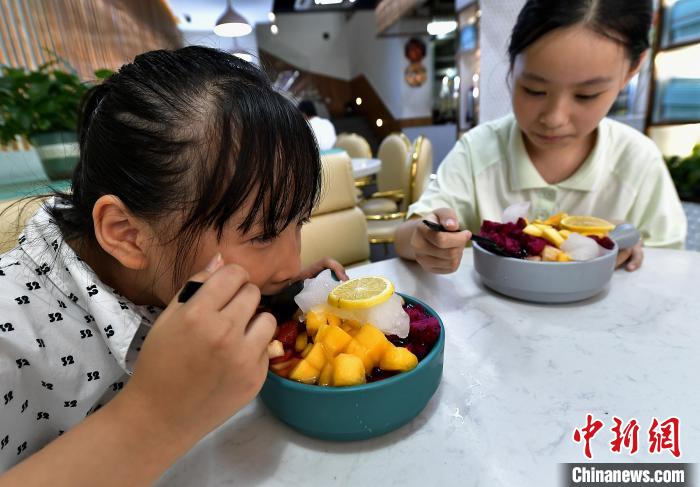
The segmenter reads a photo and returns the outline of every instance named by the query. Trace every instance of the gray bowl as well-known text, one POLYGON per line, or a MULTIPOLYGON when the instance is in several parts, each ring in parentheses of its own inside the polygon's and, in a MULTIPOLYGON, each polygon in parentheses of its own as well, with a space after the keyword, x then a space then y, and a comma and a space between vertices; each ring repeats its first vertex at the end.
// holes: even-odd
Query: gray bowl
POLYGON ((639 232, 631 225, 625 224, 617 227, 610 235, 616 246, 609 252, 597 258, 583 262, 568 262, 564 263, 533 261, 499 256, 489 252, 473 241, 474 267, 485 285, 498 293, 521 300, 543 303, 563 303, 579 301, 592 297, 602 291, 610 280, 614 271, 618 249, 632 247, 639 239, 639 232))

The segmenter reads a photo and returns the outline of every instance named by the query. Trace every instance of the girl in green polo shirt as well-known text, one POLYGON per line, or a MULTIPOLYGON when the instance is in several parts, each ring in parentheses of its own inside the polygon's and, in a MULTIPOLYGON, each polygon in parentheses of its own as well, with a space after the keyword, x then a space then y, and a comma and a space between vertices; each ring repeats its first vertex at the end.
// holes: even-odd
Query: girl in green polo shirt
MULTIPOLYGON (((529 0, 523 8, 513 29, 509 47, 513 113, 501 119, 479 126, 464 135, 440 165, 437 176, 418 201, 409 208, 409 220, 396 231, 395 245, 399 256, 418 261, 425 270, 438 273, 454 272, 460 263, 465 245, 484 219, 499 221, 504 209, 513 203, 527 201, 531 203, 531 218, 542 218, 560 211, 633 223, 640 231, 645 246, 681 248, 686 235, 687 223, 677 194, 659 151, 651 140, 628 126, 605 118, 619 92, 639 70, 647 54, 652 13, 652 0, 529 0), (438 221, 450 230, 466 229, 458 232, 433 232, 420 222, 422 218, 438 221)), ((642 242, 633 248, 619 253, 618 264, 631 271, 642 265, 642 242)))

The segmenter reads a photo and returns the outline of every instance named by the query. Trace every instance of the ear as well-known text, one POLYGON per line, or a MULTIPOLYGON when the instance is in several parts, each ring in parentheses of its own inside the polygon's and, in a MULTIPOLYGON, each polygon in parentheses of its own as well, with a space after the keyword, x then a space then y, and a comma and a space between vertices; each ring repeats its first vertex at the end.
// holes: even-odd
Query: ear
POLYGON ((102 249, 113 257, 128 269, 137 270, 145 269, 148 265, 148 255, 149 243, 152 239, 152 233, 149 225, 132 215, 128 209, 119 198, 113 195, 103 195, 95 202, 92 213, 95 237, 102 249))
POLYGON ((627 74, 624 79, 623 87, 627 85, 633 77, 639 73, 647 58, 649 51, 648 49, 642 53, 637 61, 634 65, 631 65, 629 70, 627 74))

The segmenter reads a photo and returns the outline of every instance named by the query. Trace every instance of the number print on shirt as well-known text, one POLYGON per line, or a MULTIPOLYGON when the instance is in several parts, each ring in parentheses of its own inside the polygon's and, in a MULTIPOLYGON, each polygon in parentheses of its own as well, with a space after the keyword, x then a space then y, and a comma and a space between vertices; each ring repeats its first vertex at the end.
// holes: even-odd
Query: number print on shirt
POLYGON ((62 365, 62 366, 66 367, 64 366, 70 365, 75 363, 72 355, 68 355, 68 356, 61 357, 62 365))
POLYGON ((92 284, 92 285, 86 287, 86 289, 88 292, 88 296, 91 297, 95 295, 99 292, 96 285, 92 284))
POLYGON ((53 390, 53 384, 51 383, 46 382, 42 380, 41 382, 42 386, 49 390, 53 390))
POLYGON ((94 317, 91 315, 85 315, 84 318, 88 324, 95 321, 94 317))
POLYGON ((49 413, 41 411, 37 413, 37 421, 44 419, 49 419, 49 413))
POLYGON ((69 408, 73 408, 77 407, 77 400, 71 400, 69 401, 64 401, 64 407, 69 408))
POLYGON ((108 339, 114 335, 114 331, 112 325, 109 325, 103 329, 108 339))
POLYGON ((117 391, 123 389, 124 385, 124 382, 116 382, 111 385, 112 389, 112 391, 117 391))
POLYGON ((44 348, 46 347, 45 343, 43 339, 36 339, 37 343, 39 348, 44 348))
POLYGON ((66 309, 67 306, 66 305, 63 301, 59 300, 57 300, 58 304, 59 307, 63 309, 66 309))
POLYGON ((21 413, 25 413, 24 412, 28 407, 28 400, 25 400, 23 404, 21 406, 21 413))
POLYGON ((25 440, 17 449, 17 455, 19 455, 24 451, 25 451, 27 447, 27 443, 25 440))
POLYGON ((99 371, 92 371, 94 372, 89 372, 87 373, 88 381, 99 380, 100 378, 99 371))
POLYGON ((3 399, 4 397, 4 405, 7 405, 13 398, 13 392, 11 389, 10 391, 5 394, 4 393, 3 399))
POLYGON ((79 298, 72 293, 70 293, 69 298, 73 303, 77 303, 79 298))
POLYGON ((0 270, 0 276, 4 276, 6 275, 4 271, 1 269, 0 270))
POLYGON ((58 242, 57 240, 53 240, 51 244, 52 247, 54 251, 57 251, 58 249, 58 242))
POLYGON ((125 302, 119 301, 120 308, 123 310, 125 310, 129 309, 127 304, 125 302))
POLYGON ((48 314, 49 320, 49 322, 63 321, 63 318, 61 313, 59 312, 55 312, 57 313, 50 313, 48 314))
POLYGON ((14 331, 14 329, 12 323, 6 322, 8 323, 0 324, 0 331, 5 332, 9 332, 14 331))
POLYGON ((21 370, 22 367, 30 366, 30 364, 27 359, 23 358, 19 358, 21 359, 17 359, 16 362, 18 366, 21 370))
POLYGON ((40 276, 46 274, 50 271, 50 267, 45 263, 44 262, 41 266, 35 269, 36 274, 40 276))
POLYGON ((26 237, 25 235, 21 235, 18 239, 18 243, 21 245, 26 241, 26 237))
POLYGON ((41 289, 41 287, 38 282, 34 281, 30 282, 25 283, 26 288, 27 287, 29 291, 41 289))
POLYGON ((15 300, 16 301, 18 305, 29 304, 30 302, 29 297, 24 295, 22 296, 16 297, 15 300))
POLYGON ((80 330, 80 338, 83 339, 88 338, 93 336, 92 331, 89 329, 82 329, 84 330, 80 330))
POLYGON ((4 449, 7 445, 9 442, 9 435, 6 435, 0 442, 0 450, 4 449))

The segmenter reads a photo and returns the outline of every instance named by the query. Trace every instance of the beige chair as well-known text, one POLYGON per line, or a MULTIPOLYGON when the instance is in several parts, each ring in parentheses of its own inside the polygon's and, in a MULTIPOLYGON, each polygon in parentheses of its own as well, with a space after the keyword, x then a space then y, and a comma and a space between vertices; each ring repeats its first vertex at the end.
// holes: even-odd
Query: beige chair
POLYGON ((351 158, 372 158, 372 152, 369 144, 365 138, 355 133, 342 133, 339 134, 335 143, 335 147, 345 150, 351 158))
POLYGON ((347 153, 341 152, 321 156, 323 171, 323 185, 320 203, 313 212, 309 223, 303 226, 301 234, 301 253, 302 265, 306 266, 326 256, 332 257, 346 266, 364 263, 369 259, 369 248, 365 215, 356 205, 351 162, 347 153))
POLYGON ((410 160, 410 176, 403 191, 407 195, 403 209, 394 213, 366 215, 368 231, 369 242, 373 244, 378 243, 386 244, 394 242, 394 232, 405 219, 408 206, 419 199, 429 182, 433 163, 433 152, 430 140, 421 135, 414 142, 410 160))
POLYGON ((377 156, 381 161, 381 168, 377 175, 377 187, 378 191, 365 200, 361 201, 359 205, 365 214, 374 215, 392 213, 405 210, 407 198, 406 190, 410 179, 411 160, 410 155, 410 143, 407 137, 402 133, 392 133, 383 140, 379 147, 377 156))
POLYGON ((0 254, 8 251, 17 245, 17 239, 24 227, 27 221, 38 209, 43 200, 36 198, 35 199, 17 200, 9 200, 0 202, 0 254))

